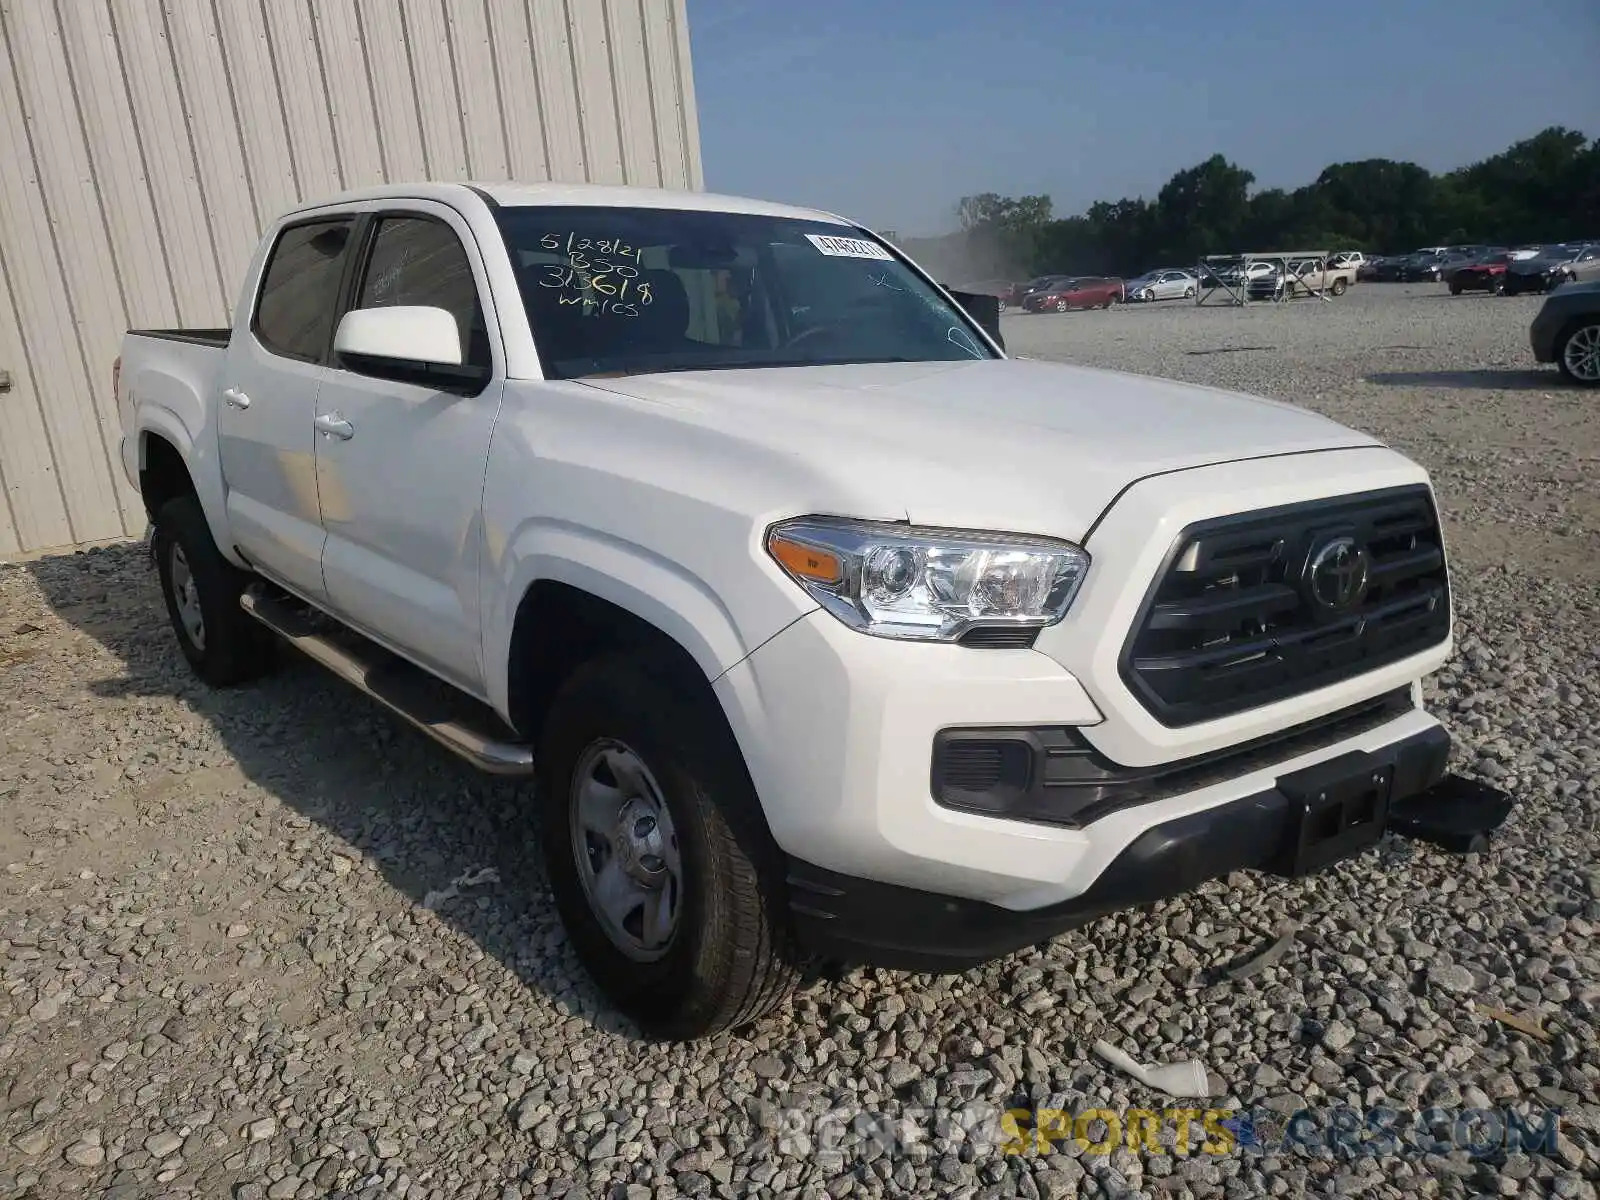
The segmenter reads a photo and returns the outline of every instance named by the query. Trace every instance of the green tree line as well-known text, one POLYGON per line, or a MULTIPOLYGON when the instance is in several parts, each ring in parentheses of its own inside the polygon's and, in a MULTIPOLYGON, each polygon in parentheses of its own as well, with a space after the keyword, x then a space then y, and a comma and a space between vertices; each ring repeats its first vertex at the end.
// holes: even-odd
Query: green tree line
POLYGON ((1302 249, 1359 249, 1372 253, 1400 253, 1425 245, 1466 243, 1508 245, 1600 236, 1600 140, 1554 125, 1496 155, 1445 174, 1435 174, 1415 163, 1373 159, 1329 165, 1313 182, 1292 191, 1275 188, 1252 191, 1255 175, 1219 154, 1175 174, 1153 198, 1095 202, 1083 215, 1054 218, 1050 196, 1003 197, 992 193, 962 198, 957 210, 962 232, 943 238, 906 241, 907 251, 946 277, 1022 276, 1055 271, 1135 275, 1153 267, 1189 265, 1205 254, 1302 249))

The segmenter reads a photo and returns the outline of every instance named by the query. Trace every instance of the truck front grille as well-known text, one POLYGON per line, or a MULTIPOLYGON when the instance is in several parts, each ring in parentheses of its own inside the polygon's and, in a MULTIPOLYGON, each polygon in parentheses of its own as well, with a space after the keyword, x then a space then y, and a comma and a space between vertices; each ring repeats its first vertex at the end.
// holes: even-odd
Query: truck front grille
POLYGON ((1186 726, 1260 706, 1354 677, 1438 644, 1449 635, 1450 603, 1440 524, 1427 487, 1413 486, 1254 512, 1196 523, 1182 532, 1161 569, 1124 646, 1120 664, 1123 681, 1153 716, 1169 727, 1186 726))

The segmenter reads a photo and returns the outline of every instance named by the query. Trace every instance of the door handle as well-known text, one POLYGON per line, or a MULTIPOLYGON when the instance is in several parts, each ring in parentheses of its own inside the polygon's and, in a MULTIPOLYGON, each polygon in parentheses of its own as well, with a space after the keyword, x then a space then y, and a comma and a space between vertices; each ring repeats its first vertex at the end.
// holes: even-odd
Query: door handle
POLYGON ((222 394, 225 401, 231 406, 241 410, 249 408, 251 401, 247 394, 232 388, 224 389, 222 394))
POLYGON ((335 414, 323 414, 317 416, 314 421, 314 427, 321 433, 344 440, 348 440, 353 437, 354 429, 350 423, 335 414))

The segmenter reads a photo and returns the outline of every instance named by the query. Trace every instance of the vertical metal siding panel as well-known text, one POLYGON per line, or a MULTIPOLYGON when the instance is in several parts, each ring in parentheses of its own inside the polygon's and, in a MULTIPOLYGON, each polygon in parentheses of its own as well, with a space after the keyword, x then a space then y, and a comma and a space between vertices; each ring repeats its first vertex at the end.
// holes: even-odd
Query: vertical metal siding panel
POLYGON ((139 505, 111 466, 117 454, 120 422, 103 386, 127 321, 114 261, 111 254, 87 151, 64 40, 52 6, 26 5, 10 25, 20 87, 29 99, 24 107, 34 133, 33 154, 40 170, 39 186, 50 228, 49 252, 58 269, 51 286, 61 288, 72 322, 63 332, 71 355, 43 377, 43 400, 73 414, 100 447, 99 480, 77 480, 64 473, 66 485, 82 487, 88 497, 110 496, 114 507, 105 516, 116 521, 117 529, 92 536, 115 536, 130 530, 139 505))
POLYGON ((691 62, 691 50, 685 0, 658 0, 668 6, 674 28, 676 51, 673 56, 674 86, 678 95, 679 111, 684 147, 687 178, 686 186, 694 190, 703 190, 704 186, 698 118, 691 62))
POLYGON ((149 327, 175 324, 178 320, 175 291, 154 210, 151 189, 129 95, 125 85, 106 0, 88 0, 82 3, 63 3, 59 9, 73 80, 87 134, 90 163, 131 325, 149 327))
MULTIPOLYGON (((11 529, 18 550, 27 551, 69 544, 75 540, 39 400, 33 354, 25 353, 16 302, 19 289, 7 251, 15 234, 3 188, 0 184, 0 364, 11 372, 13 391, 0 396, 0 485, 5 489, 0 501, 0 523, 11 529)), ((0 154, 6 162, 16 161, 8 121, 0 120, 0 154)), ((10 106, 13 96, 7 79, 0 82, 0 106, 10 106)), ((0 45, 0 75, 8 70, 0 45)))
POLYGON ((502 119, 507 142, 508 178, 526 181, 546 181, 551 175, 545 128, 545 117, 540 100, 535 55, 524 5, 496 0, 483 0, 487 10, 490 29, 490 50, 497 73, 502 119))
MULTIPOLYGON (((267 41, 267 29, 257 0, 217 0, 214 10, 219 23, 224 64, 231 86, 230 105, 234 108, 255 208, 254 230, 260 231, 297 201, 299 193, 285 119, 267 41)), ((240 280, 234 279, 231 301, 235 299, 240 280)))
POLYGON ((613 89, 617 105, 621 152, 627 183, 644 186, 663 186, 652 109, 652 81, 647 56, 643 23, 639 0, 605 0, 608 26, 610 30, 613 89))
POLYGON ((466 179, 468 175, 462 129, 461 104, 457 97, 440 0, 401 0, 416 104, 431 178, 438 180, 466 179))
POLYGON ((328 95, 331 122, 345 186, 351 188, 386 182, 381 142, 368 79, 361 27, 353 0, 313 0, 312 11, 328 95))
POLYGON ((418 119, 417 97, 411 81, 411 69, 403 34, 398 0, 357 0, 371 74, 377 125, 382 140, 388 179, 394 183, 426 179, 430 172, 418 119))
MULTIPOLYGON (((0 171, 0 247, 4 254, 8 303, 21 306, 16 316, 23 359, 16 371, 25 389, 0 400, 9 409, 20 396, 33 395, 48 438, 23 445, 23 456, 43 456, 53 461, 50 470, 65 505, 69 543, 118 536, 124 531, 84 379, 77 332, 57 252, 49 197, 35 161, 43 145, 70 132, 50 123, 51 111, 31 89, 37 74, 50 64, 26 61, 32 49, 28 16, 9 3, 0 8, 0 23, 4 23, 6 59, 0 65, 0 143, 6 168, 0 171)), ((12 480, 14 463, 8 462, 7 479, 12 480)), ((37 20, 44 13, 36 8, 30 15, 37 20)))
POLYGON ((208 215, 190 141, 186 116, 178 94, 158 0, 112 0, 115 28, 126 69, 132 109, 146 155, 146 166, 154 195, 155 215, 161 229, 169 266, 174 281, 179 320, 186 325, 211 325, 222 321, 231 304, 211 245, 208 215))
POLYGON ((329 115, 329 100, 324 89, 310 19, 305 6, 292 0, 272 0, 264 6, 267 17, 267 31, 278 92, 282 99, 291 153, 294 157, 299 200, 320 198, 343 190, 329 115))
POLYGON ((673 0, 637 0, 642 12, 659 166, 663 187, 692 189, 693 173, 690 169, 682 108, 682 95, 678 81, 676 30, 673 21, 673 0))
POLYGON ((500 104, 496 64, 484 7, 480 0, 448 0, 446 16, 454 62, 454 77, 458 88, 467 166, 472 178, 482 180, 501 180, 509 177, 507 137, 500 104))
POLYGON ((218 256, 224 304, 222 314, 229 313, 237 287, 254 252, 260 231, 232 102, 219 33, 208 0, 165 0, 180 82, 185 96, 191 137, 205 191, 206 215, 218 256))
POLYGON ((622 162, 614 84, 603 0, 568 0, 567 7, 579 113, 589 180, 598 183, 621 184, 626 182, 622 162))
POLYGON ((545 122, 551 179, 563 182, 582 182, 590 178, 579 108, 569 27, 566 18, 564 0, 526 0, 534 53, 540 111, 545 122))

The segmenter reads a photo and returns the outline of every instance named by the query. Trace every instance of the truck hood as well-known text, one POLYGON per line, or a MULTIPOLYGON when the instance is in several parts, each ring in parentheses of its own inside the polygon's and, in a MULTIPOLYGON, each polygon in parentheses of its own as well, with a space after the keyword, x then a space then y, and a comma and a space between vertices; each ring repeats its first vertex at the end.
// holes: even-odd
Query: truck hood
POLYGON ((586 378, 582 383, 654 406, 667 406, 674 421, 704 426, 770 460, 797 462, 837 479, 840 503, 871 508, 853 515, 903 518, 917 524, 992 528, 1081 538, 1122 489, 1147 476, 1245 459, 1379 445, 1377 440, 1298 407, 1256 397, 1152 377, 1031 360, 1010 359, 694 371, 586 378))

